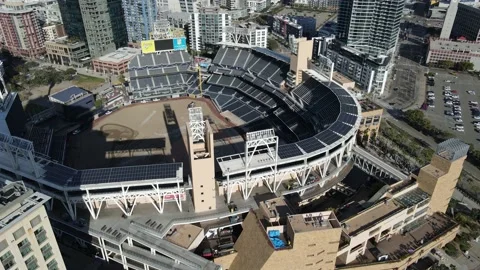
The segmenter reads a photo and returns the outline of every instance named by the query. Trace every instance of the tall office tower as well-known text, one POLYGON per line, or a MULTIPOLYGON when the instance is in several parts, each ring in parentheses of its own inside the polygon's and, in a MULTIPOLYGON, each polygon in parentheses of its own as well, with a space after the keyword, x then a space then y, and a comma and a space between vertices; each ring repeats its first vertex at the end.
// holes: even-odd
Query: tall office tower
POLYGON ((451 35, 456 38, 461 37, 461 36, 465 38, 470 41, 480 41, 480 8, 475 6, 471 6, 460 3, 458 5, 458 9, 456 13, 455 20, 452 29, 451 35))
POLYGON ((337 38, 349 47, 356 49, 364 53, 375 56, 380 55, 387 55, 394 52, 398 38, 401 19, 405 0, 388 0, 384 1, 376 0, 340 0, 338 18, 337 38))
POLYGON ((215 169, 214 146, 213 133, 208 121, 203 120, 202 107, 189 108, 189 122, 187 123, 188 143, 193 192, 193 201, 195 208, 195 212, 200 212, 214 210, 216 209, 216 184, 214 167, 215 169))
POLYGON ((87 41, 85 32, 85 28, 83 23, 82 14, 80 9, 80 5, 79 0, 58 0, 59 5, 62 19, 64 24, 64 28, 67 35, 72 38, 77 38, 82 41, 87 41))
POLYGON ((125 21, 128 38, 128 42, 136 42, 149 39, 149 34, 153 29, 154 24, 158 13, 157 4, 157 0, 122 0, 122 4, 124 11, 125 21))
POLYGON ((4 43, 4 47, 14 55, 24 57, 36 58, 45 53, 45 41, 42 28, 41 28, 34 10, 32 9, 25 8, 23 2, 6 2, 4 6, 0 10, 0 38, 4 43))
POLYGON ((127 44, 127 36, 123 10, 121 0, 79 0, 86 37, 91 57, 96 58, 111 52, 127 44))
POLYGON ((429 214, 440 212, 444 213, 446 211, 459 177, 463 168, 463 164, 468 152, 469 146, 458 139, 450 139, 439 144, 438 144, 436 152, 433 156, 430 164, 421 168, 417 178, 417 181, 420 188, 431 195, 429 207, 429 214))
POLYGON ((225 11, 217 7, 201 7, 198 12, 191 14, 190 29, 189 28, 190 36, 190 45, 192 50, 199 51, 209 47, 209 45, 214 45, 220 42, 225 42, 227 37, 225 30, 225 27, 230 26, 232 20, 230 15, 225 11))
POLYGON ((51 198, 48 196, 28 189, 20 182, 16 182, 5 185, 0 191, 0 218, 1 222, 0 231, 0 260, 4 269, 66 269, 50 223, 43 205, 51 198))
POLYGON ((449 39, 452 31, 453 26, 458 9, 458 0, 452 0, 449 5, 444 21, 441 32, 440 37, 441 38, 445 39, 449 39))

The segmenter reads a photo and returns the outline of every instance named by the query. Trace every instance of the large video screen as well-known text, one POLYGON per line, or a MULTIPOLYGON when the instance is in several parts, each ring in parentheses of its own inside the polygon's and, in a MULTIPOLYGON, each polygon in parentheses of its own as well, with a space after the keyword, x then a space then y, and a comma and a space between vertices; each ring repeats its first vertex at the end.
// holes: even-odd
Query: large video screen
POLYGON ((180 38, 167 39, 159 40, 150 40, 142 41, 141 43, 142 53, 145 54, 164 51, 181 50, 186 50, 187 46, 186 44, 186 40, 185 36, 180 38))

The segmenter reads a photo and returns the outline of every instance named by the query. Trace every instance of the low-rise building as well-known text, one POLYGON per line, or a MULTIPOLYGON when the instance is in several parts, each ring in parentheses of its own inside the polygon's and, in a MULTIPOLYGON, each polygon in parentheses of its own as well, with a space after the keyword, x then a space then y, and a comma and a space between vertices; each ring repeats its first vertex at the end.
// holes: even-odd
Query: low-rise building
POLYGON ((141 50, 135 48, 123 47, 114 52, 105 55, 101 57, 97 58, 92 61, 93 68, 95 72, 104 73, 108 73, 118 75, 122 74, 126 72, 128 67, 128 64, 132 58, 141 53, 141 50))
POLYGON ((58 38, 66 36, 65 30, 64 29, 63 24, 54 24, 56 25, 52 25, 46 26, 42 28, 43 30, 44 36, 46 41, 50 41, 58 38))
POLYGON ((71 120, 75 120, 83 117, 84 116, 88 116, 95 107, 94 99, 93 95, 89 92, 83 89, 76 86, 72 86, 65 89, 55 93, 49 96, 49 100, 54 104, 57 114, 67 119, 71 120))
POLYGON ((383 113, 383 109, 379 106, 368 99, 364 99, 359 101, 362 109, 362 119, 360 123, 359 132, 359 136, 367 136, 369 142, 370 137, 374 134, 379 134, 379 131, 381 120, 383 113))
POLYGON ((0 217, 1 221, 0 228, 0 261, 4 269, 47 269, 52 270, 66 269, 64 262, 53 231, 46 212, 44 206, 50 199, 50 197, 26 188, 22 182, 15 182, 5 185, 0 191, 0 217))
POLYGON ((70 39, 67 37, 62 37, 49 41, 47 41, 46 44, 47 57, 50 63, 59 65, 70 66, 80 68, 89 66, 91 62, 90 54, 87 46, 85 42, 70 39))
POLYGON ((460 62, 470 62, 474 64, 474 70, 480 70, 480 42, 473 41, 459 40, 455 41, 455 40, 431 38, 429 42, 429 49, 426 61, 427 64, 436 65, 440 61, 451 61, 455 63, 460 62))

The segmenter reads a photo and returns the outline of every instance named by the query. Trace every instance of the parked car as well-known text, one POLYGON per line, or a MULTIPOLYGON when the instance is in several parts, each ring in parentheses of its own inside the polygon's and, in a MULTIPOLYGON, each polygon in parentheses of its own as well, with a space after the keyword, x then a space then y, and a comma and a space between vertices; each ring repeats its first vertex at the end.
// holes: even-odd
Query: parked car
POLYGON ((450 100, 449 100, 444 103, 448 105, 453 105, 453 102, 450 100))
POLYGON ((461 117, 456 117, 455 116, 454 121, 458 123, 463 123, 463 121, 461 117))
POLYGON ((476 101, 469 101, 469 105, 478 105, 478 102, 476 101))
POLYGON ((480 120, 480 115, 475 115, 472 117, 476 120, 480 120))
POLYGON ((445 111, 445 115, 452 116, 454 115, 453 111, 447 110, 445 111))
POLYGON ((105 112, 105 115, 110 115, 112 112, 112 110, 109 110, 105 112))
POLYGON ((467 93, 471 95, 476 95, 476 92, 472 90, 467 91, 467 93))

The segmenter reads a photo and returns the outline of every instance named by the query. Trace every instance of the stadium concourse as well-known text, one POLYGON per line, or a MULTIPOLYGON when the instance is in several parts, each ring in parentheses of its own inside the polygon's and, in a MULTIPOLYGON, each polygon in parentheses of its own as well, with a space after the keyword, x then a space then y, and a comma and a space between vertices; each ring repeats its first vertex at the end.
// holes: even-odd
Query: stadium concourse
MULTIPOLYGON (((329 180, 339 181, 353 165, 352 158, 356 134, 359 126, 361 109, 357 100, 346 90, 314 70, 303 70, 303 82, 291 89, 284 84, 291 70, 289 58, 264 49, 220 48, 205 74, 199 79, 197 69, 192 63, 192 57, 183 51, 166 52, 138 56, 132 59, 128 67, 130 79, 129 91, 133 103, 166 100, 174 102, 176 97, 208 97, 225 120, 236 125, 234 129, 244 134, 240 147, 230 147, 231 152, 220 151, 223 155, 215 157, 215 182, 216 210, 202 214, 196 213, 191 201, 192 178, 201 172, 192 170, 188 176, 183 173, 184 164, 191 160, 177 160, 171 163, 118 167, 86 169, 74 169, 62 164, 65 153, 61 153, 61 160, 49 158, 50 146, 61 144, 52 138, 51 132, 32 129, 29 133, 29 140, 4 134, 0 138, 0 168, 14 177, 22 177, 27 185, 47 194, 62 203, 72 220, 76 220, 86 212, 90 214, 87 234, 100 239, 92 244, 101 250, 105 259, 109 256, 105 241, 122 246, 130 238, 146 246, 167 253, 186 267, 207 269, 208 263, 167 245, 161 238, 146 241, 151 235, 137 229, 153 224, 158 237, 164 237, 175 224, 193 223, 238 216, 257 206, 251 195, 264 193, 279 194, 287 190, 285 182, 296 182, 295 187, 287 192, 303 194, 308 189, 319 188, 326 193, 329 180), (319 177, 312 182, 310 176, 314 171, 319 177), (103 216, 99 213, 107 206, 108 210, 103 216), (133 217, 131 222, 120 217, 133 217), (154 208, 160 215, 151 215, 154 208), (164 202, 176 202, 169 205, 164 202), (235 149, 246 149, 239 152, 235 149)), ((64 220, 57 220, 57 226, 77 226, 64 220)), ((165 266, 173 262, 165 261, 165 266)))

